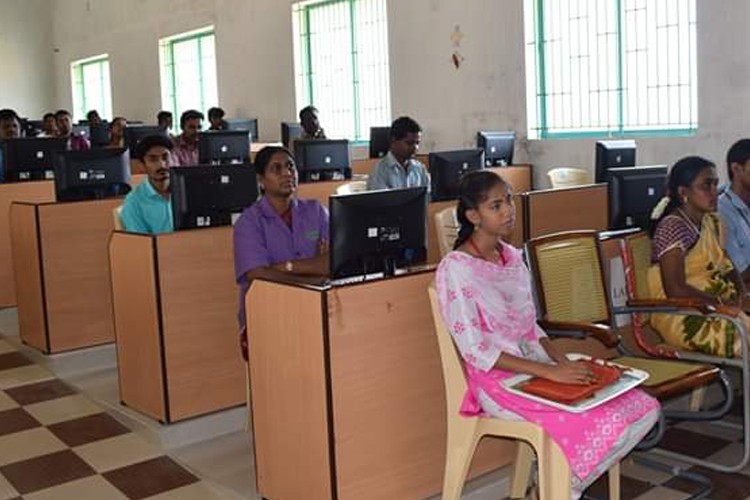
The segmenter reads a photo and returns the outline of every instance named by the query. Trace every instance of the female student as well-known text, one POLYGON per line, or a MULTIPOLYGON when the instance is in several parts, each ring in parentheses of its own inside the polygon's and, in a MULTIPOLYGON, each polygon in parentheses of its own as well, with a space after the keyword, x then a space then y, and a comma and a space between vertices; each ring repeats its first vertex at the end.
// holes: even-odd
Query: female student
POLYGON ((499 382, 518 373, 524 373, 564 383, 586 383, 593 376, 585 365, 570 361, 552 345, 536 322, 536 312, 532 296, 530 275, 519 250, 503 242, 501 238, 510 235, 514 227, 515 211, 509 186, 495 173, 480 171, 466 175, 461 184, 457 213, 460 229, 453 251, 442 260, 437 271, 436 284, 442 316, 464 361, 469 389, 461 409, 462 414, 475 415, 483 412, 497 418, 532 421, 542 426, 563 451, 570 465, 572 498, 578 498, 584 489, 625 455, 642 439, 657 421, 660 409, 657 401, 638 390, 632 390, 609 402, 583 413, 569 413, 508 393, 499 382))
MULTIPOLYGON (((681 159, 674 165, 669 174, 666 197, 652 211, 652 265, 648 273, 649 295, 653 298, 692 298, 714 305, 723 305, 728 312, 739 315, 741 321, 750 327, 750 318, 740 310, 748 307, 740 277, 725 251, 725 229, 717 215, 718 179, 714 164, 703 158, 694 156, 681 159)), ((677 347, 725 357, 739 356, 741 351, 739 334, 730 322, 699 316, 652 314, 649 321, 658 333, 670 344, 677 347)))

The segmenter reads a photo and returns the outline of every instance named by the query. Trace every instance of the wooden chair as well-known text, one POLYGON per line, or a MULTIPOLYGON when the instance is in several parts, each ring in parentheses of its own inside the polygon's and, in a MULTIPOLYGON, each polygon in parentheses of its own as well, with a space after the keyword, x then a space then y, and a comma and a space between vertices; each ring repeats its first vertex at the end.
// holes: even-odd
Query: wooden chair
POLYGON ((434 215, 434 222, 441 258, 448 254, 453 248, 454 243, 458 234, 458 223, 456 217, 456 206, 443 209, 434 215))
MULTIPOLYGON (((528 484, 533 452, 537 455, 540 500, 551 500, 566 495, 570 488, 570 470, 566 458, 555 442, 536 424, 524 421, 509 421, 488 417, 464 417, 459 414, 459 408, 467 389, 467 385, 461 361, 442 319, 434 286, 430 286, 429 293, 434 323, 440 351, 446 395, 447 413, 447 443, 442 500, 458 500, 476 447, 483 436, 493 436, 520 441, 513 470, 510 494, 511 498, 524 498, 528 484)), ((620 471, 618 463, 609 469, 609 499, 616 500, 620 498, 620 471)))
POLYGON ((346 183, 339 186, 336 191, 336 194, 340 195, 345 194, 352 194, 360 192, 363 192, 367 190, 367 181, 352 181, 347 183, 346 183))
POLYGON ((121 217, 122 207, 124 206, 120 205, 115 207, 112 212, 113 216, 114 230, 122 231, 124 228, 121 217))

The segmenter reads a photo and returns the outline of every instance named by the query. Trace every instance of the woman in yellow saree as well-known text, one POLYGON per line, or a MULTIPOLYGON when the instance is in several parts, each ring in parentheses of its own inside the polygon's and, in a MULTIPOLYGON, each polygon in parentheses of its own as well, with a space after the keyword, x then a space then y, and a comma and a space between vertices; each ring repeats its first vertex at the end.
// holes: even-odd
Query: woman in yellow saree
MULTIPOLYGON (((652 229, 652 265, 648 273, 649 294, 653 298, 684 298, 697 299, 708 304, 724 306, 728 312, 739 315, 739 319, 750 327, 750 317, 741 311, 747 306, 740 277, 724 249, 725 230, 717 213, 718 179, 714 163, 699 157, 687 157, 678 161, 671 170, 668 178, 667 195, 655 208, 652 214, 654 225, 652 229)), ((740 355, 740 339, 735 327, 728 321, 704 316, 652 314, 649 322, 668 344, 680 348, 719 356, 732 357, 740 355)))

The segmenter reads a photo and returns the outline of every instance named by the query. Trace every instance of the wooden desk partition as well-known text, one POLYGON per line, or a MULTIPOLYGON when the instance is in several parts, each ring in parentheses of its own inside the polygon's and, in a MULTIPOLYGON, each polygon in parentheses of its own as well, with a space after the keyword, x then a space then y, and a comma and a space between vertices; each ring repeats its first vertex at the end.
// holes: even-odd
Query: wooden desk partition
POLYGON ((608 190, 606 184, 594 184, 570 188, 532 191, 524 195, 525 226, 525 239, 529 239, 554 232, 579 229, 607 230, 608 226, 608 190))
MULTIPOLYGON (((258 493, 268 500, 326 499, 351 500, 420 499, 440 492, 446 451, 445 398, 440 358, 427 293, 428 284, 435 278, 432 270, 388 279, 331 288, 315 288, 255 280, 247 297, 250 350, 250 374, 258 493)), ((481 442, 473 463, 472 476, 498 468, 512 460, 516 444, 489 437, 481 442)))
POLYGON ((22 341, 46 353, 52 353, 97 345, 113 341, 112 307, 107 255, 107 241, 113 229, 112 209, 123 202, 118 198, 111 199, 65 203, 43 203, 13 202, 10 211, 11 240, 14 263, 14 278, 17 294, 19 325, 22 341))
POLYGON ((330 196, 335 194, 338 187, 352 181, 346 180, 342 181, 325 181, 301 183, 298 186, 297 195, 299 199, 317 199, 323 206, 327 208, 329 204, 328 199, 330 196))
POLYGON ((232 230, 231 226, 178 232, 156 236, 121 232, 112 233, 109 250, 121 401, 128 406, 165 423, 173 422, 242 404, 245 400, 245 365, 240 356, 237 328, 238 291, 234 281, 232 230))
POLYGON ((0 183, 0 307, 13 307, 17 304, 13 275, 13 261, 11 249, 10 228, 10 208, 13 201, 42 202, 51 202, 55 201, 54 185, 53 181, 35 181, 33 182, 0 183))
POLYGON ((353 175, 369 175, 372 171, 374 167, 382 158, 368 158, 366 159, 353 160, 351 164, 352 172, 353 175))

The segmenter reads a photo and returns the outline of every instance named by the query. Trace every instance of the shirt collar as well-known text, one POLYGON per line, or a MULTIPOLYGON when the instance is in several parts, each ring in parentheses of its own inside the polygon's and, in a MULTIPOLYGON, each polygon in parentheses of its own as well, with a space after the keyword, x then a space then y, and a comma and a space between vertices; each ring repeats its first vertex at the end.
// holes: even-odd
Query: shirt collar
POLYGON ((747 203, 746 203, 731 189, 731 185, 728 185, 722 194, 726 195, 729 201, 737 208, 743 210, 750 210, 747 203))
POLYGON ((145 185, 145 189, 147 193, 148 196, 151 197, 160 198, 166 201, 170 200, 169 199, 164 197, 157 191, 156 190, 148 178, 147 178, 141 183, 145 185))
POLYGON ((389 150, 385 157, 387 164, 390 168, 397 168, 399 167, 405 171, 407 167, 411 166, 414 160, 413 158, 408 159, 405 166, 398 161, 393 153, 389 150))
MULTIPOLYGON (((264 195, 258 203, 259 209, 262 216, 266 218, 281 218, 279 214, 275 210, 268 200, 268 198, 264 195)), ((298 200, 295 198, 293 198, 291 204, 291 209, 293 216, 297 210, 298 204, 298 200)))

